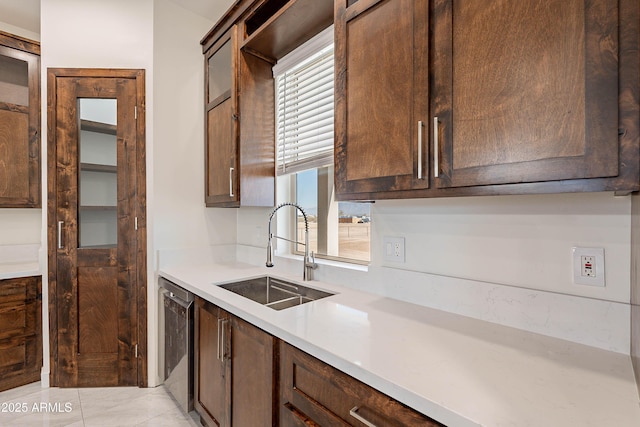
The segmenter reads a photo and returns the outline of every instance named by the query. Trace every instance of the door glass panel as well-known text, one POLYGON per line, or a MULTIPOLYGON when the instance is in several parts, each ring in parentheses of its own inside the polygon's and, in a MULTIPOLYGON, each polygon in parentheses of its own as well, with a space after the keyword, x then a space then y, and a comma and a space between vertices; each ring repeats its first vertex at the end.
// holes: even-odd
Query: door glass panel
POLYGON ((117 114, 117 99, 104 99, 82 98, 78 103, 80 122, 79 155, 80 160, 79 175, 79 218, 78 247, 113 247, 117 245, 117 138, 116 134, 117 114))
POLYGON ((217 98, 226 92, 231 90, 232 78, 232 60, 231 41, 228 41, 210 57, 208 61, 209 87, 208 102, 212 102, 217 98))
POLYGON ((28 63, 24 61, 10 57, 0 55, 0 102, 23 106, 29 106, 28 72, 28 63))

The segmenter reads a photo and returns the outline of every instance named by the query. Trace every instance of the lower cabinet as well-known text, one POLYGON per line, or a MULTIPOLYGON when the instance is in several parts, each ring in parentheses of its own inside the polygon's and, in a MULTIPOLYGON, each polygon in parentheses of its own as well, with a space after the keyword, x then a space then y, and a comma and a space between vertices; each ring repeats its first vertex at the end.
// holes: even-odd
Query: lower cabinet
POLYGON ((262 426, 408 426, 443 426, 438 423, 340 371, 253 326, 203 299, 196 297, 195 330, 195 407, 202 424, 210 427, 219 426, 249 427, 262 426))
POLYGON ((195 332, 195 408, 203 424, 209 426, 277 426, 277 415, 275 405, 277 401, 277 345, 274 337, 202 299, 196 297, 195 332))
POLYGON ((443 425, 407 407, 361 382, 284 342, 280 342, 280 394, 281 398, 280 413, 280 425, 285 426, 436 426, 443 425))
POLYGON ((41 276, 28 277, 0 280, 0 391, 9 389, 40 380, 42 362, 41 292, 41 276))

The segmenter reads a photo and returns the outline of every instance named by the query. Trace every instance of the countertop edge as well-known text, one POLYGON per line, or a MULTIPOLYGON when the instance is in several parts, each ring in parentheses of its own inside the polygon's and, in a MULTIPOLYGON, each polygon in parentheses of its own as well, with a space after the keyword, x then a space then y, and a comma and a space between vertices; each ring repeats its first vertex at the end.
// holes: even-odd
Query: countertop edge
MULTIPOLYGON (((478 427, 482 425, 473 421, 419 395, 377 375, 372 372, 334 354, 324 348, 291 333, 258 316, 235 305, 226 300, 213 295, 173 274, 162 267, 157 274, 167 279, 249 323, 309 354, 314 357, 366 384, 411 408, 431 418, 448 426, 463 427, 478 427)), ((253 277, 258 274, 250 274, 245 277, 253 277)))

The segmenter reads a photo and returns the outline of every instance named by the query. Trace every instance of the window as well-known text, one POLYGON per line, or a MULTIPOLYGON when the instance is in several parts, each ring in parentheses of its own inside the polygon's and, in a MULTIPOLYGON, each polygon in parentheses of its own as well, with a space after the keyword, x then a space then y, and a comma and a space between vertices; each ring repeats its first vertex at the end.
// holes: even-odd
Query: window
MULTIPOLYGON (((333 174, 334 116, 334 96, 333 28, 331 27, 280 60, 274 68, 276 99, 276 164, 278 179, 278 202, 294 201, 304 209, 308 216, 310 249, 320 257, 336 258, 363 263, 370 261, 370 206, 366 203, 337 202, 334 198, 333 174)), ((290 236, 300 242, 304 242, 304 221, 299 212, 292 210, 290 236)), ((297 244, 293 251, 304 252, 304 246, 297 244)))

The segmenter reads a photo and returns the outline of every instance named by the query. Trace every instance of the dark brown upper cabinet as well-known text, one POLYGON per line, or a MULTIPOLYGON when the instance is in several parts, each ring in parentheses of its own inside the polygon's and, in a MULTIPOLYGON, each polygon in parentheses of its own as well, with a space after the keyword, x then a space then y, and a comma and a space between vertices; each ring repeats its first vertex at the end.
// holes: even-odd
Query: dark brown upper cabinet
POLYGON ((41 207, 41 185, 40 120, 40 47, 39 43, 28 40, 5 33, 0 31, 0 207, 41 207))
POLYGON ((435 4, 434 39, 435 51, 433 113, 433 135, 438 134, 440 146, 438 187, 454 187, 618 176, 619 167, 618 148, 618 1, 605 0, 587 1, 583 0, 505 1, 463 2, 459 0, 437 0, 435 4))
POLYGON ((337 194, 361 193, 368 194, 386 191, 424 189, 429 187, 427 140, 429 127, 428 46, 429 17, 428 2, 419 0, 361 0, 348 7, 348 0, 336 0, 335 44, 336 82, 335 131, 335 181, 337 194))
POLYGON ((272 67, 282 57, 333 23, 333 0, 241 0, 235 2, 229 10, 201 41, 205 58, 205 112, 206 116, 205 169, 205 205, 213 207, 273 206, 275 201, 275 100, 272 67))
POLYGON ((275 202, 274 130, 274 91, 270 63, 259 57, 242 52, 238 49, 239 37, 236 24, 228 29, 205 51, 206 97, 205 200, 207 206, 228 207, 251 206, 273 206, 275 202))
MULTIPOLYGON (((336 1, 336 51, 342 67, 338 69, 336 131, 336 187, 339 199, 368 199, 596 191, 630 192, 640 190, 640 157, 638 93, 639 3, 633 0, 558 0, 544 1, 490 0, 482 2, 463 2, 459 0, 433 0, 428 11, 413 15, 413 27, 392 18, 406 36, 401 39, 374 20, 375 11, 384 7, 397 10, 410 8, 408 0, 336 1), (417 65, 429 79, 428 87, 410 95, 427 99, 429 114, 420 133, 425 142, 422 153, 428 152, 429 188, 416 188, 413 179, 408 179, 409 160, 416 154, 416 131, 411 132, 408 123, 391 131, 378 123, 390 120, 381 112, 400 117, 414 116, 419 110, 415 103, 409 108, 405 86, 417 77, 409 77, 417 65), (382 77, 378 84, 354 72, 353 65, 365 61, 355 47, 354 35, 366 32, 367 41, 397 37, 395 49, 414 53, 413 65, 398 52, 386 59, 367 60, 380 76, 388 69, 394 69, 396 80, 382 77), (428 22, 427 59, 422 59, 423 49, 416 52, 426 34, 419 22, 428 22), (368 108, 372 112, 365 127, 360 121, 364 114, 353 116, 353 112, 368 108), (357 31, 357 20, 370 21, 368 28, 357 31), (404 170, 393 175, 395 164, 404 164, 404 170), (380 104, 373 106, 362 105, 363 100, 380 104), (380 132, 387 132, 384 138, 376 137, 380 132), (385 102, 385 93, 393 99, 385 102), (402 145, 405 150, 392 151, 402 145)), ((389 49, 379 40, 363 49, 384 58, 389 49)))

